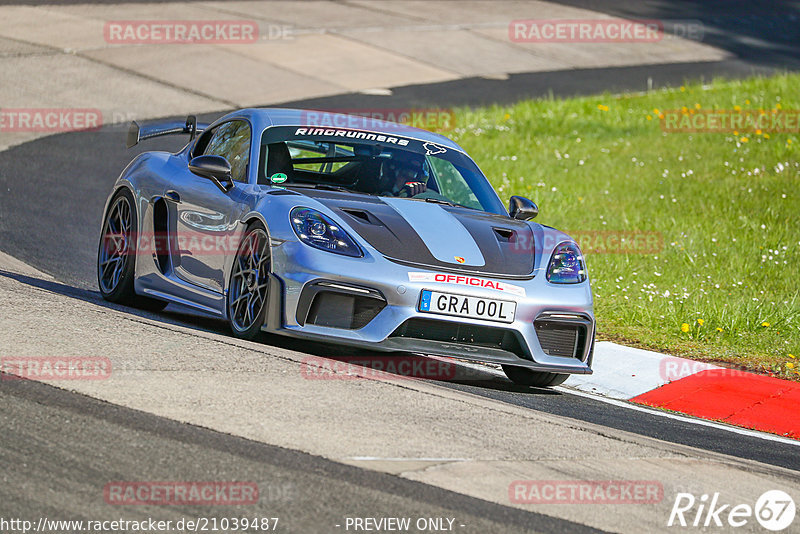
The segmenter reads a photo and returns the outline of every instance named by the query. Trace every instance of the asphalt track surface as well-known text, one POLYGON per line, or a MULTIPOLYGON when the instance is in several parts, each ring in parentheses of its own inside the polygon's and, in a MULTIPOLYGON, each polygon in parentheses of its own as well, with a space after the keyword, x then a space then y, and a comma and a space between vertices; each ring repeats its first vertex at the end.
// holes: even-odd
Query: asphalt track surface
MULTIPOLYGON (((800 445, 767 440, 723 429, 695 424, 687 420, 662 417, 648 411, 635 411, 625 407, 582 396, 575 395, 556 390, 515 385, 490 367, 486 366, 486 371, 467 381, 429 381, 441 387, 449 388, 535 410, 675 443, 800 471, 797 459, 800 445)), ((158 315, 104 303, 97 292, 79 288, 56 281, 48 281, 22 275, 0 274, 37 288, 102 305, 125 309, 134 314, 144 314, 149 318, 228 336, 229 328, 226 322, 179 306, 171 305, 158 315)), ((322 357, 345 360, 356 355, 361 361, 367 353, 346 347, 264 334, 260 340, 268 345, 322 357)), ((379 365, 384 354, 376 353, 374 365, 379 365)), ((481 367, 472 363, 471 368, 481 367)))
MULTIPOLYGON (((208 431, 61 391, 46 385, 23 381, 5 383, 0 395, 3 411, 0 421, 4 486, 26 488, 24 493, 2 493, 0 515, 7 517, 29 510, 48 511, 62 519, 69 510, 75 519, 105 517, 109 509, 97 491, 113 472, 122 480, 152 476, 166 472, 183 473, 183 479, 241 479, 240 472, 261 481, 292 481, 278 487, 275 499, 262 499, 263 510, 297 525, 288 531, 312 531, 341 520, 343 508, 352 516, 454 516, 477 531, 594 532, 588 527, 485 502, 383 474, 353 468, 305 454, 208 431), (69 504, 47 499, 47 493, 54 487, 72 489, 83 498, 69 504), (115 443, 114 455, 101 458, 91 444, 115 443), (281 499, 284 491, 294 491, 291 499, 281 499), (36 425, 20 425, 17 421, 36 421, 36 425)), ((56 135, 14 147, 0 154, 0 249, 56 277, 57 283, 25 278, 26 282, 79 298, 96 300, 94 265, 102 208, 112 182, 136 152, 124 150, 124 126, 99 131, 56 135)), ((501 80, 477 78, 431 85, 396 88, 391 97, 348 95, 286 104, 298 107, 381 107, 478 105, 548 95, 592 94, 681 84, 688 79, 732 78, 800 67, 798 37, 781 20, 797 23, 795 5, 781 2, 759 4, 760 12, 778 15, 736 23, 739 3, 724 2, 729 17, 717 22, 721 33, 705 40, 736 53, 738 58, 720 62, 520 74, 501 80), (749 39, 733 39, 737 31, 749 39)), ((487 372, 485 381, 439 384, 535 410, 797 470, 797 447, 652 415, 565 393, 520 387, 487 372)), ((618 2, 572 2, 568 3, 629 17, 698 19, 711 26, 714 11, 679 2, 664 6, 625 6, 618 2)), ((169 306, 161 319, 219 332, 226 330, 224 323, 169 306)), ((303 345, 287 339, 269 337, 264 342, 329 355, 331 347, 303 345)), ((144 142, 137 150, 180 148, 183 138, 144 142)), ((158 507, 137 510, 133 516, 167 517, 172 512, 158 507)), ((219 509, 197 509, 193 515, 221 516, 219 509)))
POLYGON ((278 517, 279 532, 343 532, 346 517, 454 518, 455 530, 465 533, 506 532, 556 532, 589 534, 602 531, 573 522, 495 504, 398 477, 337 463, 315 456, 180 423, 27 380, 4 380, 0 395, 3 412, 0 423, 3 440, 0 457, 3 467, 3 485, 16 491, 0 493, 0 517, 26 519, 36 524, 40 516, 65 520, 147 519, 178 521, 182 518, 278 517), (260 491, 257 505, 228 506, 120 506, 107 503, 102 488, 113 480, 177 480, 233 480, 256 483, 260 491), (96 448, 98 443, 107 444, 103 449, 96 448))

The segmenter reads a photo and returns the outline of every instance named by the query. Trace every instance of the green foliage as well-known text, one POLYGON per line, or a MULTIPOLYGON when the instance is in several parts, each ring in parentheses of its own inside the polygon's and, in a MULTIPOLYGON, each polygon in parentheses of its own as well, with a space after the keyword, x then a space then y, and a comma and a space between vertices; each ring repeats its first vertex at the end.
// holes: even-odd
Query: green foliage
POLYGON ((796 378, 795 358, 800 352, 800 139, 797 133, 664 133, 659 118, 667 109, 689 114, 701 110, 763 109, 767 113, 800 110, 799 75, 784 75, 660 90, 642 94, 528 101, 511 106, 456 111, 457 127, 450 135, 473 157, 504 199, 516 193, 532 198, 540 206, 539 222, 581 235, 596 232, 654 232, 661 236, 660 250, 650 253, 586 253, 601 336, 703 359, 725 361, 796 378))

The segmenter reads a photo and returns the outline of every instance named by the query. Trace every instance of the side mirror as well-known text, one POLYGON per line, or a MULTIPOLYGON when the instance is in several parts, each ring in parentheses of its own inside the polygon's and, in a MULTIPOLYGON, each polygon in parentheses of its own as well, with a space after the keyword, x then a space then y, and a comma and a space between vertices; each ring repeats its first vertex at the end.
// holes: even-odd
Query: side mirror
POLYGON ((511 196, 509 202, 509 216, 514 219, 521 220, 529 220, 535 218, 538 214, 538 207, 534 202, 527 198, 519 196, 511 196))
POLYGON ((226 193, 232 189, 234 185, 231 175, 231 166, 227 159, 221 156, 213 155, 201 155, 191 159, 188 166, 190 171, 195 174, 204 178, 211 180, 222 192, 226 193))

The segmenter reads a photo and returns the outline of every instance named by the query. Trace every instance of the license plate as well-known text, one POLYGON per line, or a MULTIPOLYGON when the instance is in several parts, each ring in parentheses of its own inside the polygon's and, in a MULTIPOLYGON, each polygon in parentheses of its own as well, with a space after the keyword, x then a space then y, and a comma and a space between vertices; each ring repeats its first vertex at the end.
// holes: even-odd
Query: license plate
POLYGON ((514 321, 516 302, 438 292, 429 290, 423 290, 421 296, 419 307, 419 311, 423 312, 460 317, 486 320, 509 323, 514 321))

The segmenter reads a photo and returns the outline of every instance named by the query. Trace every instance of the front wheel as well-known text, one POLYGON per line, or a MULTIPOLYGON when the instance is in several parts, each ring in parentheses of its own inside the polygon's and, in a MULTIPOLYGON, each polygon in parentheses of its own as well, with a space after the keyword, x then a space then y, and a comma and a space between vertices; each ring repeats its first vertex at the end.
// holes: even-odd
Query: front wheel
POLYGON ((508 365, 502 365, 502 368, 507 377, 516 384, 521 385, 537 387, 547 387, 560 385, 568 378, 568 374, 555 373, 535 371, 526 368, 508 365))
POLYGON ((236 337, 251 340, 258 335, 265 319, 269 292, 269 279, 271 256, 268 237, 264 226, 259 222, 253 222, 247 229, 235 256, 226 302, 227 314, 232 332, 236 337))

